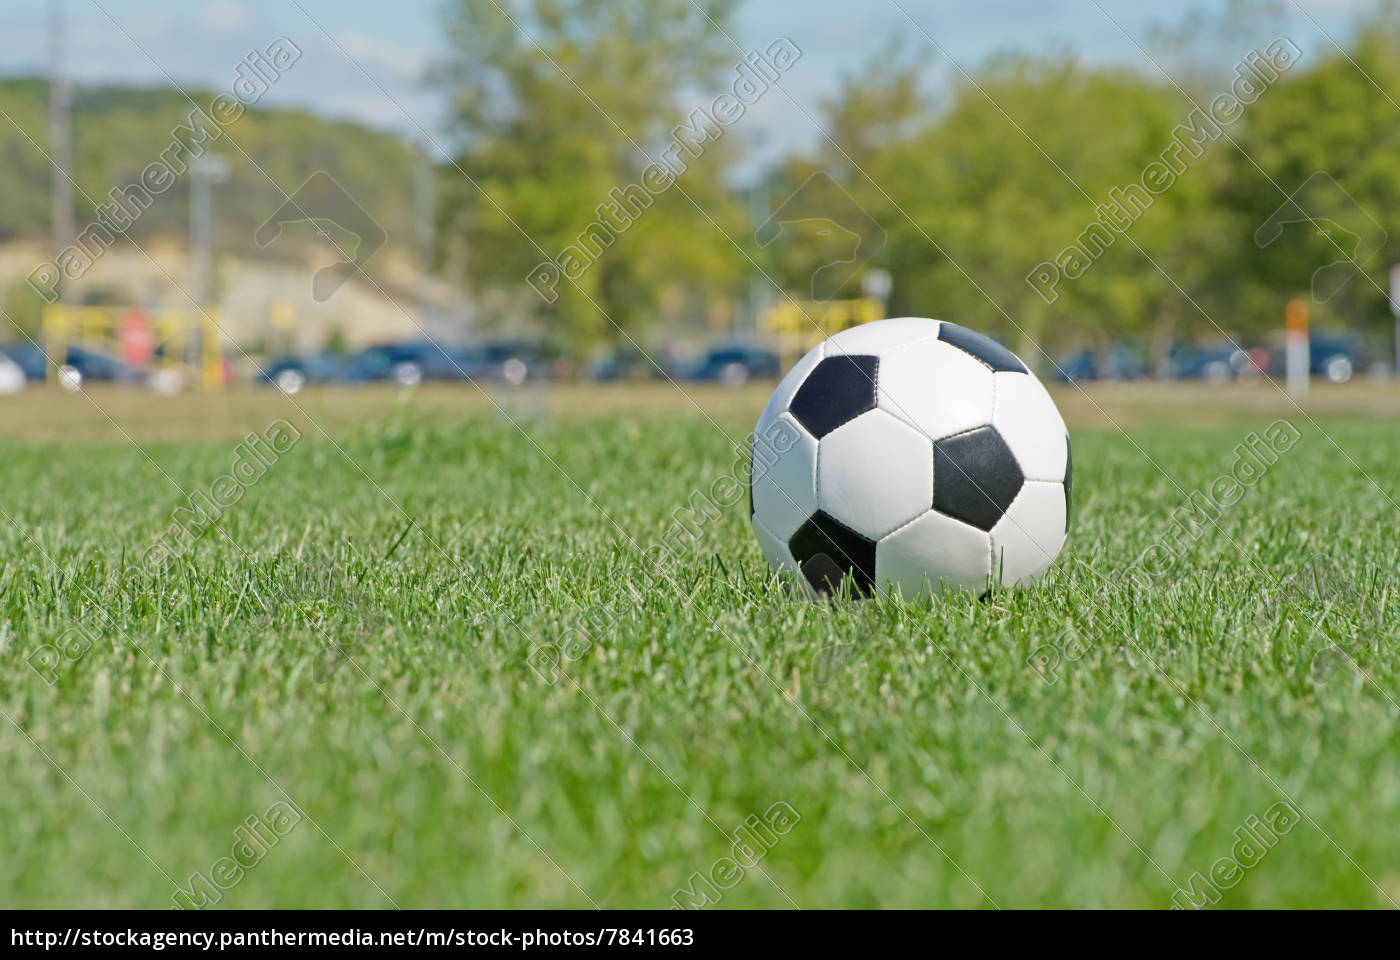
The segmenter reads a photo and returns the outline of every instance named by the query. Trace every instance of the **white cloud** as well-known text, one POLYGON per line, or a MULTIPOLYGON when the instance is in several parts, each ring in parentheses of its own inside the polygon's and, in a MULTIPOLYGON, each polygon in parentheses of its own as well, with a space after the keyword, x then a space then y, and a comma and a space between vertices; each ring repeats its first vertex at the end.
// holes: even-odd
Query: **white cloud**
POLYGON ((252 11, 243 3, 233 0, 212 0, 200 9, 199 18, 202 24, 214 29, 225 30, 236 30, 245 28, 251 25, 254 19, 252 11))
POLYGON ((363 68, 377 79, 380 70, 389 70, 401 79, 417 80, 428 67, 430 58, 428 52, 420 48, 392 42, 357 32, 342 32, 335 37, 337 43, 363 68))

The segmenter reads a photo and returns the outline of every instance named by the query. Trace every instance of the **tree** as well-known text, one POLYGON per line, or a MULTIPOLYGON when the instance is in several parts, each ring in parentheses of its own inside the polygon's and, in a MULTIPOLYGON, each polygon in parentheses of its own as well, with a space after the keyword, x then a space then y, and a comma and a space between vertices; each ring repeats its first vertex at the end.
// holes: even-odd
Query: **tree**
POLYGON ((764 270, 790 297, 820 299, 861 297, 861 277, 872 266, 886 266, 891 252, 885 248, 886 232, 895 212, 867 178, 871 168, 883 169, 882 161, 903 142, 927 129, 934 116, 921 91, 921 61, 907 57, 897 44, 893 44, 858 72, 843 79, 837 93, 820 104, 826 134, 812 156, 790 157, 760 185, 772 208, 760 232, 764 270))
POLYGON ((1250 107, 1231 162, 1229 186, 1223 197, 1252 230, 1271 223, 1278 225, 1257 238, 1264 246, 1248 246, 1243 291, 1256 315, 1266 318, 1270 326, 1280 327, 1287 299, 1314 296, 1313 313, 1317 321, 1343 324, 1352 328, 1389 328, 1387 271, 1400 255, 1400 173, 1392 159, 1400 145, 1400 24, 1392 7, 1361 30, 1347 52, 1326 55, 1309 69, 1290 72, 1250 107))
POLYGON ((535 289, 521 300, 553 326, 563 341, 582 347, 616 336, 615 327, 636 331, 655 319, 661 306, 708 298, 727 304, 742 258, 728 238, 739 234, 740 212, 723 179, 733 134, 711 118, 710 103, 733 86, 739 55, 716 25, 726 25, 732 0, 709 0, 703 12, 686 0, 499 0, 500 5, 461 0, 451 7, 447 23, 451 54, 436 75, 450 96, 451 117, 460 153, 443 174, 442 232, 461 245, 467 275, 479 291, 535 289), (669 178, 655 163, 659 161, 677 174, 669 178))
MULTIPOLYGON (((1035 360, 1034 341, 1053 349, 1081 340, 1102 348, 1110 338, 1153 334, 1163 343, 1187 312, 1186 303, 1206 296, 1215 280, 1224 216, 1212 201, 1224 159, 1219 150, 1186 151, 1183 170, 1164 191, 1143 188, 1144 175, 1178 137, 1192 105, 1175 93, 1128 71, 1086 69, 1071 60, 1004 57, 955 87, 949 108, 913 129, 904 120, 882 149, 874 137, 846 134, 865 154, 850 182, 853 193, 888 231, 888 241, 870 262, 894 273, 893 312, 955 319, 999 334, 1035 360), (1103 209, 1127 193, 1145 200, 1106 227, 1103 209)), ((880 95, 855 84, 830 111, 833 130, 849 126, 857 105, 880 95)))

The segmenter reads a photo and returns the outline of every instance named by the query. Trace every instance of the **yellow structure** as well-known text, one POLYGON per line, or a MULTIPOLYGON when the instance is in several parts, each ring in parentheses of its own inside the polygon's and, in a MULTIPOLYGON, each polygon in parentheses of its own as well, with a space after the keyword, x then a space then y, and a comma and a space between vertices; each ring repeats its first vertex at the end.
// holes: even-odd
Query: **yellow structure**
POLYGON ((872 298, 824 301, 808 300, 803 301, 787 300, 761 313, 758 319, 760 331, 775 340, 784 365, 790 367, 804 354, 823 340, 840 331, 883 318, 884 310, 882 301, 872 298))
MULTIPOLYGON (((182 382, 198 383, 208 390, 225 386, 226 374, 217 314, 212 311, 166 309, 148 310, 130 306, 79 306, 55 304, 45 307, 42 315, 44 350, 52 367, 65 365, 69 347, 81 347, 120 361, 146 374, 168 371, 182 382)), ((59 383, 59 377, 50 369, 46 378, 52 383, 59 383)))

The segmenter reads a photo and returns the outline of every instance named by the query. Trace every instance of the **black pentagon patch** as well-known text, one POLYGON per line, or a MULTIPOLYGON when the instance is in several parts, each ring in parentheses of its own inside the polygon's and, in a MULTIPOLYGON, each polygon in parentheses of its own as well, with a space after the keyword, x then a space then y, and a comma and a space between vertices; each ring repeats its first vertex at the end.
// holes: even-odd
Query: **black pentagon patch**
POLYGON ((793 416, 815 437, 819 439, 859 415, 876 407, 877 399, 875 382, 878 370, 878 358, 870 355, 845 355, 825 358, 814 367, 794 396, 789 408, 793 416))
POLYGON ((809 584, 820 594, 829 596, 838 592, 844 576, 849 575, 856 593, 865 597, 873 592, 875 579, 876 543, 850 529, 823 511, 818 511, 802 525, 789 541, 789 549, 809 584))
POLYGON ((964 351, 988 366, 991 370, 999 372, 1028 372, 1023 363, 1010 351, 989 337, 958 325, 942 321, 938 338, 964 351))
POLYGON ((1014 455, 994 427, 986 426, 936 441, 934 445, 934 509, 983 530, 990 530, 1005 513, 1021 489, 1024 477, 1014 455))
POLYGON ((1065 475, 1063 483, 1065 492, 1066 518, 1066 533, 1069 529, 1072 494, 1072 449, 1068 435, 1066 436, 1067 456, 1065 475))

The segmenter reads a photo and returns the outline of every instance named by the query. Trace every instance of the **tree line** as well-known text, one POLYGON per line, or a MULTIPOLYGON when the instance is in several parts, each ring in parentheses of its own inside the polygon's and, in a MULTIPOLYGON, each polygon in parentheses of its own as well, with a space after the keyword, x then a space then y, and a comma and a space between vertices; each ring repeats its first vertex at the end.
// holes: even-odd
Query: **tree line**
POLYGON ((1210 23, 1179 43, 1226 50, 1208 66, 1165 55, 1141 70, 1090 64, 1071 54, 1003 55, 930 83, 933 48, 897 44, 821 104, 802 104, 823 129, 814 150, 784 158, 755 183, 737 184, 734 172, 752 143, 742 119, 686 157, 686 169, 622 230, 616 222, 584 269, 560 270, 548 298, 522 281, 605 221, 601 206, 617 186, 634 183, 700 103, 725 88, 748 52, 733 42, 732 3, 515 0, 510 20, 489 6, 461 0, 447 14, 452 55, 435 77, 447 93, 461 148, 443 173, 439 257, 478 289, 499 291, 502 311, 527 312, 566 338, 592 343, 638 336, 678 322, 742 329, 755 299, 857 297, 866 273, 889 272, 891 313, 947 317, 996 333, 1011 343, 1093 346, 1128 337, 1162 350, 1172 341, 1219 334, 1253 338, 1279 328, 1289 299, 1307 298, 1315 324, 1363 331, 1379 341, 1388 327, 1388 270, 1400 256, 1400 169, 1393 146, 1400 135, 1400 21, 1389 7, 1359 26, 1344 46, 1302 48, 1288 36, 1257 26, 1226 33, 1210 23))
MULTIPOLYGON (((757 310, 783 300, 857 297, 874 270, 889 274, 889 312, 944 317, 990 331, 1012 344, 1068 348, 1132 339, 1160 352, 1173 341, 1211 336, 1261 337, 1280 326, 1289 299, 1308 299, 1315 324, 1361 331, 1381 345, 1389 328, 1388 272, 1400 256, 1400 14, 1387 5, 1337 45, 1300 45, 1263 25, 1200 25, 1138 70, 1092 64, 1071 54, 1009 54, 954 68, 917 34, 891 47, 820 103, 793 103, 781 80, 808 67, 789 37, 766 38, 750 49, 735 41, 734 0, 501 0, 498 5, 455 0, 443 12, 448 55, 425 80, 441 93, 446 119, 436 166, 433 270, 471 292, 487 328, 534 331, 578 352, 635 339, 649 346, 680 331, 721 336, 750 329, 757 310), (751 106, 767 97, 765 108, 810 113, 816 146, 753 169, 763 122, 751 106), (1211 49, 1207 64, 1170 52, 1211 49)), ((219 189, 218 249, 265 257, 253 238, 260 223, 306 176, 323 169, 384 229, 389 247, 416 251, 415 151, 400 137, 295 111, 254 108, 233 124, 232 179, 219 189)), ((191 109, 178 90, 78 89, 74 103, 78 223, 87 223, 111 185, 131 181, 191 109)), ((47 85, 39 79, 2 80, 0 239, 48 235, 51 174, 45 154, 47 85)), ((132 239, 185 234, 188 211, 182 182, 131 227, 132 239)))

